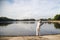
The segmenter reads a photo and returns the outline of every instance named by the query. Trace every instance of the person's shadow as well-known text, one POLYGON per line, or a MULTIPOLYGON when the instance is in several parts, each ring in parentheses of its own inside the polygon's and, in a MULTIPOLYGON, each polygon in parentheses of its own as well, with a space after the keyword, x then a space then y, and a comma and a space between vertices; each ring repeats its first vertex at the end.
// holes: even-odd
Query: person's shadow
POLYGON ((39 21, 38 21, 36 29, 36 36, 39 36, 40 28, 44 23, 39 21))

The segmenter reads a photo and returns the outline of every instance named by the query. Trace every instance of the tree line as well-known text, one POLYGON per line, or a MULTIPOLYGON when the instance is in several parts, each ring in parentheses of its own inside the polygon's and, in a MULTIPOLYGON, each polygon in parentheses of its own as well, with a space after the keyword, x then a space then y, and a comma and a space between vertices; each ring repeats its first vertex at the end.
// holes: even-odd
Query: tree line
POLYGON ((0 17, 0 21, 35 21, 35 19, 13 19, 5 17, 0 17))
POLYGON ((56 14, 58 15, 55 15, 53 19, 52 18, 48 18, 48 20, 60 20, 60 14, 56 14))
MULTIPOLYGON (((35 21, 35 19, 20 19, 22 20, 17 19, 13 19, 5 17, 0 17, 0 21, 35 21)), ((44 19, 39 19, 43 21, 54 20, 60 20, 60 14, 56 14, 58 15, 55 15, 53 19, 52 18, 44 19)))

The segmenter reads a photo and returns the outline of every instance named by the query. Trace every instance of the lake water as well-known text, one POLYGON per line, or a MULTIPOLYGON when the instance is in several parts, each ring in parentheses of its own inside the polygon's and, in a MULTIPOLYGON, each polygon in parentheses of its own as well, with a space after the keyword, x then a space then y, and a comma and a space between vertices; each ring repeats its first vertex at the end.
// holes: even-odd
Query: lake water
MULTIPOLYGON (((0 24, 0 36, 29 36, 36 35, 36 30, 37 22, 35 21, 14 21, 16 22, 8 23, 0 24)), ((60 24, 58 23, 42 23, 44 24, 40 26, 39 31, 37 31, 39 35, 43 35, 52 34, 60 34, 60 24)))

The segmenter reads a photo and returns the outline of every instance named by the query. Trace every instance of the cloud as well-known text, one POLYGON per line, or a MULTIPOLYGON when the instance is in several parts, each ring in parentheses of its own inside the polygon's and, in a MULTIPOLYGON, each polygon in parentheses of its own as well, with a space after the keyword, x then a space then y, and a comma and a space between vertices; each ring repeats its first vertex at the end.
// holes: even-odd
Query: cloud
POLYGON ((52 17, 58 13, 60 14, 60 0, 4 0, 6 1, 1 1, 2 5, 1 11, 2 10, 0 14, 0 15, 9 17, 14 18, 20 18, 18 19, 25 18, 37 18, 35 19, 41 18, 45 18, 52 17))
POLYGON ((22 2, 18 4, 17 2, 12 3, 14 4, 9 5, 9 2, 5 1, 4 1, 3 6, 2 10, 3 8, 2 14, 3 16, 7 16, 14 17, 14 19, 16 15, 16 17, 20 17, 20 18, 25 16, 29 14, 30 12, 31 14, 31 9, 32 9, 30 5, 26 4, 25 6, 23 2, 22 2))

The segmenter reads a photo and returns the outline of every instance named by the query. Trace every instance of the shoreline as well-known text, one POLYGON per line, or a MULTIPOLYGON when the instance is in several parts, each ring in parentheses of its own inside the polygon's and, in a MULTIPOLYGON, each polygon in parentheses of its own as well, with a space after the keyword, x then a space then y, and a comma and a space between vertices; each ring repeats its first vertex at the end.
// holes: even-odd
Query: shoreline
POLYGON ((60 40, 60 34, 56 34, 58 35, 49 35, 37 36, 23 36, 11 37, 0 37, 0 40, 60 40))
POLYGON ((42 36, 53 35, 60 35, 59 33, 57 34, 50 34, 38 35, 0 35, 0 37, 19 37, 30 36, 42 36))
POLYGON ((48 22, 56 22, 60 23, 60 20, 51 20, 53 21, 49 20, 48 22))

